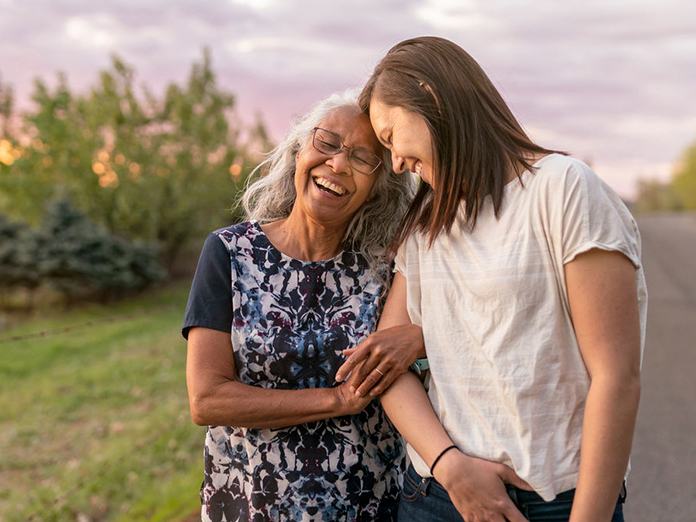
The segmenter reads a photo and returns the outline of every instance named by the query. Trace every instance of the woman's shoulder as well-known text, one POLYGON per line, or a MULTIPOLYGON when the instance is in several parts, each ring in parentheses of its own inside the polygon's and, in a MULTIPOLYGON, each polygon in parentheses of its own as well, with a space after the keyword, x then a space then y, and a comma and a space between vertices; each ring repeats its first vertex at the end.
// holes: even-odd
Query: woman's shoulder
POLYGON ((582 192, 598 190, 605 190, 607 186, 588 164, 576 158, 558 153, 553 153, 541 159, 534 165, 533 180, 533 185, 539 191, 553 193, 562 193, 566 196, 583 186, 582 192))
POLYGON ((245 221, 215 230, 209 234, 209 238, 219 238, 228 248, 235 243, 242 237, 250 238, 258 234, 260 230, 256 223, 252 221, 245 221))
POLYGON ((555 209, 563 216, 576 216, 576 222, 585 224, 586 229, 593 227, 597 230, 610 229, 610 223, 622 222, 627 231, 635 229, 635 222, 630 212, 618 194, 586 163, 578 159, 553 153, 538 162, 538 169, 534 176, 534 189, 535 201, 546 208, 555 209), (618 215, 619 221, 614 220, 618 215))
POLYGON ((590 176, 596 176, 591 167, 586 163, 576 158, 566 155, 557 153, 553 153, 544 157, 535 163, 534 174, 545 179, 562 179, 567 177, 590 176))

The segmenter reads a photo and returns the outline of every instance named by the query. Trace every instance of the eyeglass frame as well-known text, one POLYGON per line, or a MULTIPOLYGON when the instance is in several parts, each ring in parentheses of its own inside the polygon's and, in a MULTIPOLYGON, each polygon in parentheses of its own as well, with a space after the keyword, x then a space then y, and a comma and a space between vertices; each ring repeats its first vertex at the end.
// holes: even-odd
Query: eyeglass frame
POLYGON ((362 174, 371 176, 383 165, 384 161, 371 151, 363 147, 352 148, 345 145, 339 134, 332 131, 319 127, 314 127, 312 130, 312 145, 319 153, 329 156, 334 156, 340 154, 344 149, 348 151, 348 161, 352 168, 353 168, 362 174), (365 150, 374 156, 378 161, 377 165, 369 172, 364 172, 353 165, 351 158, 353 153, 357 149, 365 150), (338 139, 340 146, 336 152, 332 153, 328 153, 320 150, 315 144, 317 130, 325 132, 334 136, 338 139))

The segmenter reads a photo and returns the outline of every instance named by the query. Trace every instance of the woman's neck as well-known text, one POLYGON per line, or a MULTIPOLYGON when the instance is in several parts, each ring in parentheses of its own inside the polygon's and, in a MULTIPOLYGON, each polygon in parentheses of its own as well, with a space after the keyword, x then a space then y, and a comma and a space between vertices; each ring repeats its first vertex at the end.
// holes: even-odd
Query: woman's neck
MULTIPOLYGON (((545 157, 549 155, 548 153, 538 153, 531 155, 525 159, 530 166, 534 165, 538 162, 545 157)), ((509 169, 504 182, 505 185, 513 181, 518 177, 518 173, 513 169, 509 169)), ((526 170, 524 166, 520 164, 518 168, 520 174, 525 170, 526 170)))
POLYGON ((339 254, 343 248, 342 239, 345 229, 337 230, 332 227, 324 227, 315 223, 310 220, 297 217, 291 214, 288 218, 260 226, 269 240, 280 252, 294 259, 306 261, 322 261, 330 259, 339 254))

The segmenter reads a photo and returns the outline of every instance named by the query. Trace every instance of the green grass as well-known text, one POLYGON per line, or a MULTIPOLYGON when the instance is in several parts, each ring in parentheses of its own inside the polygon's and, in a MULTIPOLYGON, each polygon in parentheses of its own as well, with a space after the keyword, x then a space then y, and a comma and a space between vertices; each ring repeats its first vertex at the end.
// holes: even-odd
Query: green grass
POLYGON ((0 344, 0 521, 12 522, 31 518, 39 522, 86 520, 115 521, 176 521, 200 508, 197 493, 203 474, 202 444, 205 432, 190 421, 185 381, 185 343, 179 332, 189 284, 182 283, 111 305, 92 305, 75 310, 28 319, 12 330, 0 333, 0 339, 93 322, 91 326, 80 326, 68 332, 0 344))

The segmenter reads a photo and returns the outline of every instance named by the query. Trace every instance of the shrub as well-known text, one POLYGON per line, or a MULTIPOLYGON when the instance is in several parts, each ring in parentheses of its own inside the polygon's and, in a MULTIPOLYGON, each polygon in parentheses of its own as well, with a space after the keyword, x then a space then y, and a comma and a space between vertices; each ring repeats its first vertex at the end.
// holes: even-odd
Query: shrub
POLYGON ((102 300, 120 296, 125 293, 140 290, 165 278, 165 272, 157 262, 157 250, 152 245, 132 243, 107 232, 73 207, 67 199, 60 199, 53 202, 47 210, 43 225, 37 233, 39 238, 38 271, 43 281, 71 299, 95 296, 102 300))

